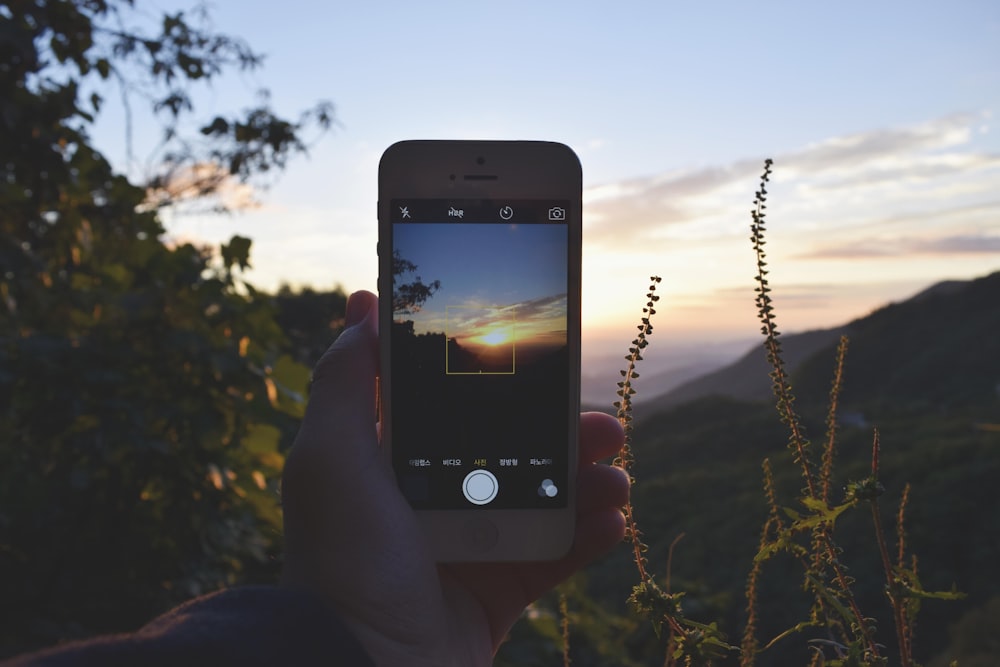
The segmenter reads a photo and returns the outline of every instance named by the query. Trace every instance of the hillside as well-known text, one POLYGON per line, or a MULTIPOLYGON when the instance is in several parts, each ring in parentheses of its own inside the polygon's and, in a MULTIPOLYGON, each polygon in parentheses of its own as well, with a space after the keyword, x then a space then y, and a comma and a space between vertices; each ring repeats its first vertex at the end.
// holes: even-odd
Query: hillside
MULTIPOLYGON (((901 303, 891 304, 842 326, 783 336, 782 343, 787 368, 794 373, 805 366, 798 388, 801 398, 823 399, 829 386, 829 375, 839 337, 844 334, 851 340, 848 400, 870 400, 881 394, 926 401, 961 402, 973 396, 991 396, 990 389, 1000 385, 1000 272, 972 281, 947 281, 933 285, 901 303), (918 377, 936 379, 928 384, 913 381, 918 377)), ((756 345, 739 360, 723 368, 688 381, 666 393, 647 400, 638 400, 647 415, 707 396, 721 396, 749 401, 770 400, 771 388, 764 347, 756 345)))
MULTIPOLYGON (((763 347, 759 344, 754 346, 739 359, 731 364, 684 382, 675 388, 651 399, 637 398, 636 403, 641 404, 644 413, 653 413, 708 396, 721 396, 749 401, 769 400, 771 393, 771 384, 768 375, 770 370, 763 347)), ((820 350, 835 344, 846 328, 838 327, 793 334, 783 337, 783 347, 788 368, 793 371, 805 360, 820 350)))
MULTIPOLYGON (((850 338, 849 366, 844 400, 848 406, 895 410, 903 407, 941 411, 964 406, 993 407, 983 417, 1000 421, 996 408, 1000 390, 1000 271, 983 278, 963 283, 953 282, 938 284, 903 302, 886 306, 847 325, 847 334, 850 338)), ((823 380, 823 368, 830 369, 833 350, 832 345, 804 362, 800 370, 799 391, 801 399, 817 400, 826 395, 829 380, 823 380)))
MULTIPOLYGON (((846 483, 869 475, 873 426, 881 432, 882 517, 895 549, 895 511, 906 483, 912 486, 906 523, 909 551, 919 557, 921 581, 927 590, 959 589, 969 595, 961 602, 924 601, 918 621, 917 659, 927 664, 952 642, 949 630, 964 614, 983 619, 1000 591, 994 572, 1000 557, 1000 345, 1000 272, 974 281, 936 285, 904 302, 890 305, 837 329, 783 338, 788 357, 797 361, 792 377, 806 429, 816 444, 823 439, 825 409, 839 331, 850 335, 839 431, 833 498, 840 502, 846 483)), ((696 621, 717 622, 737 644, 744 621, 744 586, 767 510, 762 492, 761 461, 772 460, 782 506, 795 507, 802 481, 786 450, 787 433, 768 399, 768 369, 754 351, 731 366, 686 386, 701 397, 680 404, 676 391, 637 407, 633 446, 636 460, 633 493, 637 519, 649 548, 647 555, 651 570, 665 577, 671 541, 684 534, 673 555, 670 573, 673 591, 685 591, 684 608, 696 621)), ((587 609, 601 621, 582 621, 571 639, 573 665, 663 665, 663 652, 647 625, 636 624, 624 602, 637 578, 626 546, 593 567, 572 590, 570 608, 587 609)), ((869 512, 859 508, 838 521, 838 539, 862 609, 877 620, 880 643, 895 645, 869 512)), ((805 617, 808 609, 796 563, 788 559, 766 569, 760 606, 760 636, 765 642, 805 617)), ((808 632, 788 638, 761 656, 759 665, 803 665, 808 663, 808 632)), ((963 641, 984 645, 990 632, 966 628, 963 641)))
MULTIPOLYGON (((883 507, 887 523, 906 483, 912 484, 909 532, 912 551, 920 556, 925 586, 943 589, 956 585, 970 596, 962 603, 925 602, 919 646, 926 660, 949 640, 945 628, 965 609, 975 608, 1000 593, 993 574, 1000 555, 1000 430, 1000 272, 973 281, 936 285, 906 301, 885 307, 842 328, 850 340, 840 414, 852 417, 840 430, 838 488, 869 473, 872 427, 880 428, 882 444, 882 480, 887 490, 883 507)), ((666 410, 643 407, 637 423, 634 447, 637 456, 635 499, 653 563, 665 563, 668 544, 682 531, 688 533, 674 557, 674 579, 728 594, 728 603, 713 602, 733 631, 742 623, 740 595, 765 510, 761 490, 760 462, 771 456, 785 505, 792 506, 802 484, 784 449, 787 436, 773 409, 729 396, 707 396, 666 410)), ((808 432, 821 441, 838 329, 788 337, 783 344, 808 432)), ((892 641, 891 622, 882 616, 882 586, 876 563, 870 521, 861 515, 847 519, 841 542, 858 583, 860 597, 882 622, 885 642, 892 641)), ((775 634, 795 620, 798 582, 775 583, 765 605, 770 617, 765 630, 775 634)), ((731 377, 730 394, 755 386, 752 378, 737 383, 735 374, 756 367, 766 390, 770 381, 761 351, 710 377, 716 383, 731 377)), ((780 651, 762 664, 798 663, 780 651)))

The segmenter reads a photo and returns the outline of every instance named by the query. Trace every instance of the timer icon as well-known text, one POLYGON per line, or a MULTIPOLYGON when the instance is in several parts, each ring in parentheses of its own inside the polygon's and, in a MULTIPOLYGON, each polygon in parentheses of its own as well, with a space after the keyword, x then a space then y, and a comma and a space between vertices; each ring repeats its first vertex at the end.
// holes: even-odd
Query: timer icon
POLYGON ((509 206, 504 206, 499 210, 499 214, 502 219, 506 220, 510 220, 513 215, 513 209, 509 206))

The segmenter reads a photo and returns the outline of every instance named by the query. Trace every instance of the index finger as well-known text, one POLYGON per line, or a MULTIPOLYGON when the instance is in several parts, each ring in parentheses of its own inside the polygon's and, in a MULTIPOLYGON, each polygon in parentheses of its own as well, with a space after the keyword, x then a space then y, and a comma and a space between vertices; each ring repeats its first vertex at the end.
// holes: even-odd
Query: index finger
POLYGON ((600 412, 587 412, 580 415, 579 459, 580 465, 586 465, 617 454, 623 445, 625 440, 624 430, 616 417, 600 412))

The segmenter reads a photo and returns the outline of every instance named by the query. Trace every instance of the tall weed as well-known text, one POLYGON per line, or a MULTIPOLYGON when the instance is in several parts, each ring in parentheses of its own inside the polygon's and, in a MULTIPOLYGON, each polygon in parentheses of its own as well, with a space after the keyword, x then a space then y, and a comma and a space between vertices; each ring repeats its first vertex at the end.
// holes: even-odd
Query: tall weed
MULTIPOLYGON (((854 591, 854 582, 834 535, 839 518, 847 512, 868 509, 873 520, 873 546, 878 552, 885 579, 886 600, 894 621, 896 651, 900 667, 915 667, 913 646, 915 621, 922 599, 958 599, 961 593, 924 591, 918 575, 916 558, 907 554, 904 518, 910 491, 905 487, 896 516, 896 546, 892 555, 880 511, 880 499, 885 490, 879 479, 880 444, 878 431, 874 430, 870 476, 848 484, 842 500, 834 501, 832 481, 837 448, 837 413, 848 347, 847 337, 842 337, 837 349, 826 419, 826 430, 818 465, 795 404, 796 399, 784 359, 768 273, 765 248, 767 187, 774 163, 768 158, 752 206, 751 240, 757 266, 755 302, 767 357, 778 416, 788 431, 787 452, 801 475, 801 493, 791 507, 780 503, 770 460, 763 460, 763 491, 768 511, 746 582, 746 618, 740 646, 732 646, 715 623, 704 624, 685 617, 682 593, 669 590, 669 566, 661 586, 649 570, 646 546, 631 503, 623 509, 638 579, 628 600, 635 613, 649 619, 665 647, 664 665, 706 666, 738 654, 741 667, 753 667, 761 653, 796 636, 809 635, 810 667, 888 666, 887 648, 872 617, 862 611, 854 591), (806 618, 762 644, 758 636, 762 574, 766 565, 780 554, 789 554, 799 566, 798 576, 811 606, 806 618)), ((659 296, 655 292, 661 278, 653 276, 636 337, 632 342, 618 386, 617 416, 626 433, 626 441, 615 462, 635 480, 632 448, 634 379, 639 378, 636 368, 653 330, 651 322, 659 296)))

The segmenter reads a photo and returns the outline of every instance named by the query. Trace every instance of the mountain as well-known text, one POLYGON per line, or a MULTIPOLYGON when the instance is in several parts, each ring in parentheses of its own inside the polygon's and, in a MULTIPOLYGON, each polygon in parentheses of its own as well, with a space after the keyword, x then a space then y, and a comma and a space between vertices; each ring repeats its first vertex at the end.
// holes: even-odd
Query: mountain
MULTIPOLYGON (((1000 272, 973 281, 939 283, 907 300, 890 305, 834 329, 781 337, 814 465, 824 440, 826 407, 839 334, 849 335, 830 501, 841 502, 848 483, 871 475, 873 428, 877 426, 881 443, 879 481, 884 488, 879 507, 892 551, 895 547, 895 512, 907 486, 906 551, 920 557, 920 580, 927 591, 956 588, 969 596, 960 602, 923 601, 918 622, 917 659, 925 663, 948 647, 950 627, 965 614, 985 610, 1000 591, 995 572, 1000 555, 1000 333, 1000 272)), ((788 434, 768 398, 770 383, 762 349, 752 350, 732 365, 637 406, 632 443, 635 460, 632 493, 639 528, 646 539, 648 566, 662 578, 668 563, 675 590, 685 590, 684 607, 699 622, 715 621, 738 644, 744 617, 743 591, 767 511, 761 480, 761 461, 771 461, 779 506, 796 508, 803 481, 787 449, 788 434)), ((877 620, 879 641, 889 647, 894 643, 892 619, 885 604, 885 584, 868 507, 859 507, 837 520, 837 541, 852 578, 860 608, 877 620)), ((793 558, 769 564, 759 601, 759 632, 765 642, 803 619, 807 613, 801 575, 793 558)), ((603 610, 628 618, 624 600, 636 578, 629 550, 625 546, 588 570, 587 591, 603 610)), ((809 664, 808 631, 789 637, 760 656, 760 667, 809 664)), ((663 665, 663 654, 650 650, 640 636, 627 644, 628 655, 605 664, 663 665)), ((974 636, 977 643, 992 640, 984 629, 974 636)))
MULTIPOLYGON (((844 399, 851 405, 869 408, 885 407, 943 411, 954 408, 996 406, 1000 393, 1000 271, 973 281, 939 283, 903 302, 888 305, 847 325, 846 332, 850 339, 846 370, 844 399)), ((832 349, 819 351, 801 364, 797 380, 800 399, 808 401, 825 397, 829 387, 833 355, 832 349)), ((993 412, 994 421, 1000 421, 1000 414, 993 412)))
MULTIPOLYGON (((748 401, 760 401, 769 400, 771 393, 771 384, 768 374, 770 370, 763 345, 757 344, 734 363, 682 383, 675 388, 646 401, 641 401, 637 394, 636 403, 641 404, 644 412, 652 412, 676 406, 707 396, 723 396, 748 401)), ((846 327, 838 327, 787 335, 781 337, 786 365, 792 372, 798 365, 821 349, 834 345, 846 327)))
MULTIPOLYGON (((903 302, 889 304, 867 316, 838 327, 780 336, 787 369, 797 378, 796 387, 801 398, 825 398, 830 385, 837 343, 842 334, 849 338, 845 392, 857 402, 891 395, 894 402, 903 399, 951 403, 978 396, 982 401, 994 396, 1000 383, 1000 271, 973 281, 947 281, 935 284, 903 302)), ((733 364, 686 382, 672 390, 641 403, 643 412, 649 414, 707 396, 722 396, 748 401, 771 400, 770 370, 763 345, 757 345, 733 364)))
MULTIPOLYGON (((695 358, 686 363, 669 366, 664 370, 653 372, 646 370, 636 384, 638 391, 636 398, 640 400, 646 396, 658 397, 691 380, 704 376, 726 364, 728 360, 737 355, 731 354, 722 357, 716 356, 705 355, 705 358, 695 358)), ((612 363, 603 365, 600 372, 591 371, 581 376, 581 399, 583 409, 613 412, 612 405, 617 399, 615 382, 620 379, 618 371, 624 366, 622 355, 614 355, 612 363)))

